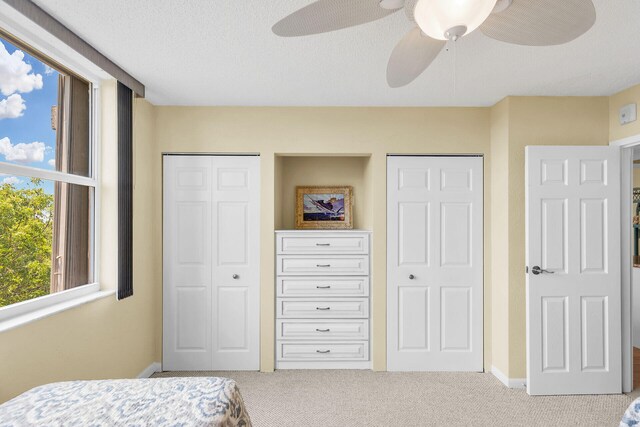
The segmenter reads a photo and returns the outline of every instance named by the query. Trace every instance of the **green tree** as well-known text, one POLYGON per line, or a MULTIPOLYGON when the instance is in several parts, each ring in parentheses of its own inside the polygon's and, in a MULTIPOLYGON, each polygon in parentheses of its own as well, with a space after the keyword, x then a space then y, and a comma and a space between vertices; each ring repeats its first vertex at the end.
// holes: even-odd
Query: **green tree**
POLYGON ((53 215, 53 196, 46 193, 39 185, 42 180, 31 178, 31 187, 19 188, 7 183, 0 185, 0 307, 49 294, 50 285, 53 215))

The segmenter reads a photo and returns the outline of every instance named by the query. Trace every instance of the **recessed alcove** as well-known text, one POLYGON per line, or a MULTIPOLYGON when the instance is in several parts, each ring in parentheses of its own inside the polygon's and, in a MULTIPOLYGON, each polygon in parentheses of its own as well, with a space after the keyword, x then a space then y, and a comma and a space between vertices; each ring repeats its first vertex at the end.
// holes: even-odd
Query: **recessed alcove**
POLYGON ((276 229, 287 230, 295 228, 295 186, 353 186, 353 209, 354 229, 372 229, 372 171, 370 154, 337 155, 321 154, 279 154, 275 156, 274 174, 275 182, 275 197, 274 204, 276 229))

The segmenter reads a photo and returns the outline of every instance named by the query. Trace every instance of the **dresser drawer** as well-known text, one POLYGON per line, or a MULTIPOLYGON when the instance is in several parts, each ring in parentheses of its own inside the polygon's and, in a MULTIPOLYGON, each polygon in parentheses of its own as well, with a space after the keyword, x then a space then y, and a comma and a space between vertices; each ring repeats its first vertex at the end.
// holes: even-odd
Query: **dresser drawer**
POLYGON ((279 298, 277 301, 277 318, 367 318, 369 313, 369 302, 367 298, 333 299, 319 299, 315 300, 305 299, 289 299, 279 298))
POLYGON ((276 324, 277 330, 277 339, 292 340, 290 339, 307 340, 321 340, 336 339, 341 340, 345 339, 356 340, 368 340, 368 319, 356 320, 299 320, 278 320, 276 324))
POLYGON ((279 255, 277 259, 276 273, 279 275, 368 275, 369 271, 368 256, 357 256, 349 255, 332 257, 328 256, 297 256, 279 255))
POLYGON ((276 245, 278 254, 367 254, 369 250, 368 239, 368 235, 328 235, 324 234, 278 235, 276 245))
POLYGON ((277 296, 298 297, 350 296, 369 296, 369 277, 285 277, 277 277, 277 296))
POLYGON ((277 359, 284 361, 316 361, 325 360, 348 361, 352 360, 357 361, 361 361, 368 360, 369 356, 368 342, 330 343, 292 343, 279 341, 277 345, 277 359))

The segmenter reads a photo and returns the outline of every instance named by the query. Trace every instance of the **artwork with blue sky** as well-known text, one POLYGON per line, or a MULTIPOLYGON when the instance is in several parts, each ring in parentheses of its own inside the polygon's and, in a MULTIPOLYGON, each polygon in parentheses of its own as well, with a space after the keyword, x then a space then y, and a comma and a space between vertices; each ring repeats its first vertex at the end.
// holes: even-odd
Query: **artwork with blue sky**
MULTIPOLYGON (((6 41, 0 37, 0 162, 12 163, 45 169, 55 170, 55 155, 56 133, 51 126, 51 108, 57 104, 59 72, 6 41)), ((10 184, 20 188, 31 184, 29 178, 25 177, 0 174, 0 184, 10 184)), ((49 194, 53 192, 52 182, 46 181, 42 185, 49 194)))

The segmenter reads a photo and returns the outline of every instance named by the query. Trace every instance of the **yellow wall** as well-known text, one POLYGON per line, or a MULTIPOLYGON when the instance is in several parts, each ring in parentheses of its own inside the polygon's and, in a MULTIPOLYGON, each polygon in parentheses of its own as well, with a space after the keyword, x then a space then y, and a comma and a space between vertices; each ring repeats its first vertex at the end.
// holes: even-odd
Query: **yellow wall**
POLYGON ((282 229, 295 229, 295 186, 324 186, 349 185, 353 187, 353 215, 354 229, 371 229, 372 224, 371 211, 366 208, 365 202, 368 198, 367 196, 369 185, 365 172, 369 161, 369 157, 360 157, 350 156, 344 157, 302 156, 278 156, 281 160, 280 166, 281 178, 280 187, 276 186, 276 191, 282 191, 279 199, 282 218, 276 218, 276 224, 281 224, 282 229))
MULTIPOLYGON (((493 251, 495 260, 492 286, 495 292, 508 292, 509 310, 507 320, 508 340, 494 339, 494 365, 510 378, 526 378, 526 320, 525 305, 526 299, 525 272, 525 147, 529 145, 607 145, 609 140, 608 97, 510 97, 506 106, 500 104, 493 108, 497 118, 502 118, 506 107, 508 116, 508 151, 506 164, 504 157, 504 148, 496 145, 505 143, 503 126, 498 126, 499 141, 492 145, 494 168, 498 169, 495 185, 501 187, 499 196, 495 195, 499 189, 494 188, 494 198, 499 202, 493 208, 495 222, 506 220, 499 215, 506 215, 508 228, 494 231, 493 251), (499 182, 503 178, 504 168, 508 177, 507 213, 499 213, 497 209, 504 209, 504 183, 499 182), (496 272, 500 265, 508 270, 508 276, 504 278, 504 272, 496 272), (508 351, 508 362, 506 366, 500 357, 504 355, 508 351), (506 248, 504 234, 508 235, 506 248)), ((499 305, 494 312, 505 318, 499 305)), ((495 325, 503 334, 502 325, 495 325)))
MULTIPOLYGON (((485 365, 488 370, 492 364, 511 378, 522 378, 526 376, 524 256, 524 146, 529 145, 588 145, 608 143, 608 98, 539 98, 511 97, 491 108, 247 108, 157 107, 156 150, 158 159, 161 152, 179 151, 196 152, 261 152, 263 199, 280 201, 262 221, 262 276, 261 290, 262 312, 262 370, 273 370, 273 317, 274 295, 273 266, 273 229, 293 227, 293 186, 300 184, 352 184, 357 188, 370 186, 367 211, 355 222, 368 223, 373 232, 372 331, 372 355, 374 368, 382 371, 386 366, 386 153, 480 153, 485 155, 485 365), (338 160, 329 158, 280 157, 284 154, 315 155, 322 154, 370 155, 365 166, 362 159, 349 157, 338 160), (333 167, 334 176, 328 181, 321 181, 320 168, 313 170, 314 161, 331 168, 330 162, 338 162, 351 168, 333 167)), ((153 200, 160 200, 161 188, 158 179, 153 200)), ((161 269, 161 257, 157 255, 157 266, 161 269)))
MULTIPOLYGON (((153 172, 160 169, 158 164, 136 167, 136 187, 134 193, 134 225, 135 229, 134 252, 134 268, 135 296, 119 302, 112 295, 5 332, 0 333, 0 403, 34 386, 61 380, 127 377, 134 377, 158 358, 158 305, 161 286, 161 273, 156 264, 157 260, 148 254, 160 254, 159 250, 152 246, 159 233, 156 229, 160 213, 151 211, 149 187, 155 186, 153 172)), ((100 282, 105 289, 116 289, 116 219, 117 209, 116 182, 115 85, 109 81, 103 86, 101 94, 102 107, 101 114, 103 186, 101 196, 102 211, 100 232, 102 237, 100 282)), ((136 154, 139 160, 147 157, 152 146, 152 105, 139 100, 136 104, 135 135, 136 154)))
MULTIPOLYGON (((372 230, 372 353, 374 369, 384 370, 386 359, 386 153, 485 154, 485 368, 495 366, 511 378, 525 377, 524 174, 524 145, 579 145, 606 144, 608 140, 640 133, 635 125, 618 129, 611 116, 623 104, 640 99, 639 86, 609 98, 508 98, 492 108, 234 108, 154 107, 143 100, 135 100, 134 276, 135 296, 119 303, 111 296, 0 334, 0 402, 36 385, 57 380, 135 376, 152 362, 161 360, 162 318, 162 152, 260 152, 262 206, 272 206, 261 213, 261 367, 265 372, 274 368, 274 230, 292 226, 292 186, 301 180, 310 159, 291 159, 280 155, 356 154, 366 157, 341 160, 358 169, 353 175, 337 175, 332 183, 350 183, 356 187, 358 225, 372 230)), ((101 229, 102 236, 101 283, 107 288, 115 288, 115 114, 115 85, 105 84, 102 96, 102 163, 103 175, 101 229)))
MULTIPOLYGON (((291 184, 287 178, 292 175, 300 179, 305 169, 314 160, 300 159, 292 160, 276 154, 315 154, 370 155, 369 159, 348 159, 340 161, 358 165, 357 175, 337 174, 330 183, 348 183, 354 178, 358 207, 364 206, 367 214, 360 216, 363 226, 372 230, 372 354, 374 369, 383 370, 386 366, 386 153, 476 153, 488 155, 485 162, 486 202, 485 247, 490 249, 489 218, 489 110, 485 108, 215 108, 193 107, 156 107, 156 140, 153 147, 155 153, 143 163, 152 167, 159 163, 162 152, 257 152, 261 153, 262 206, 272 206, 274 199, 283 202, 284 207, 274 206, 263 213, 261 225, 261 369, 268 372, 274 368, 274 229, 291 225, 291 184), (273 189, 290 186, 280 195, 273 189), (362 192, 369 195, 362 201, 362 192)), ((154 210, 161 211, 161 176, 156 167, 156 184, 151 187, 154 210)), ((485 288, 490 289, 489 265, 486 266, 485 288)), ((154 254, 156 269, 162 269, 160 254, 154 254)), ((485 312, 490 313, 490 301, 487 297, 485 312)), ((161 242, 159 233, 154 243, 160 247, 161 242)), ((489 329, 485 341, 490 344, 489 329)))
POLYGON ((491 109, 491 193, 491 291, 492 323, 491 364, 507 375, 509 364, 508 340, 509 328, 509 282, 508 273, 509 251, 508 231, 509 209, 508 202, 509 176, 509 110, 510 100, 506 98, 491 109))
POLYGON ((640 85, 637 85, 612 96, 609 99, 609 121, 610 131, 609 136, 611 141, 613 141, 631 136, 640 135, 640 117, 634 122, 624 125, 619 125, 619 110, 622 106, 633 103, 640 107, 640 85))
MULTIPOLYGON (((158 331, 161 327, 162 311, 162 269, 158 269, 155 261, 157 257, 162 257, 162 247, 156 244, 156 238, 162 238, 162 211, 154 208, 156 203, 156 194, 148 190, 157 184, 158 176, 162 174, 162 167, 161 162, 146 164, 148 159, 154 155, 155 133, 155 107, 143 99, 136 98, 134 103, 134 171, 133 214, 133 230, 134 234, 133 247, 134 296, 129 298, 141 307, 144 327, 141 333, 147 335, 147 324, 152 328, 155 333, 153 337, 153 347, 150 352, 144 351, 146 362, 136 367, 138 374, 151 363, 161 361, 162 343, 162 338, 158 331)), ((130 328, 135 324, 131 323, 128 327, 130 328)))

